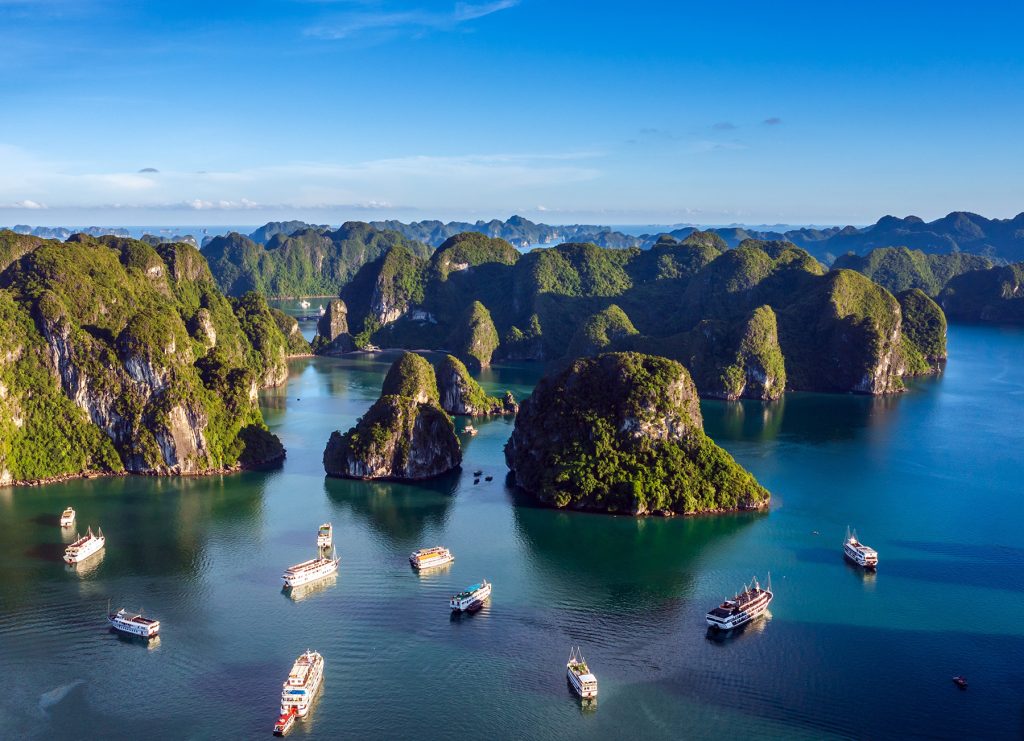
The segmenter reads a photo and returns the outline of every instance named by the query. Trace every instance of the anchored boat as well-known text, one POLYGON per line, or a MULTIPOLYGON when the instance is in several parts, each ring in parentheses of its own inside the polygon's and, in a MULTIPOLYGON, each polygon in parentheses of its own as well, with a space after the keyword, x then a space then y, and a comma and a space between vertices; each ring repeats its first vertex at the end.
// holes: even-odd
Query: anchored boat
POLYGON ((769 573, 767 588, 762 588, 755 576, 750 585, 746 585, 743 590, 735 595, 731 600, 727 600, 717 607, 708 612, 706 618, 708 625, 715 630, 728 631, 746 624, 760 616, 767 611, 769 605, 773 598, 769 573))
POLYGON ((411 554, 409 559, 412 566, 418 570, 423 570, 435 568, 448 564, 454 561, 454 557, 450 550, 442 546, 438 546, 417 550, 411 554))
POLYGON ((280 715, 274 727, 274 735, 282 736, 290 730, 297 718, 304 718, 308 713, 313 702, 321 688, 324 672, 324 660, 321 654, 308 650, 297 658, 282 688, 280 715))
POLYGON ((317 546, 320 550, 333 548, 333 528, 331 523, 324 523, 319 527, 317 539, 317 546))
POLYGON ((596 699, 598 692, 598 686, 596 676, 591 673, 580 649, 577 647, 572 649, 567 664, 567 681, 581 699, 596 699))
POLYGON ((76 514, 74 509, 68 506, 63 512, 60 519, 60 527, 72 527, 76 518, 76 514))
POLYGON ((88 558, 104 548, 105 544, 105 539, 100 528, 97 535, 92 534, 91 527, 89 527, 85 536, 78 538, 66 548, 63 558, 66 563, 71 564, 76 564, 88 558))
POLYGON ((318 580, 337 572, 340 559, 332 553, 332 557, 321 556, 292 566, 285 571, 282 577, 287 587, 298 587, 318 580))
POLYGON ((860 566, 869 570, 877 569, 878 559, 877 551, 861 543, 858 539, 855 531, 852 532, 848 526, 844 543, 844 555, 847 559, 860 566))
POLYGON ((475 611, 481 608, 484 601, 491 595, 492 585, 484 579, 481 583, 475 584, 469 587, 465 590, 453 596, 450 601, 450 606, 452 610, 458 612, 475 611))
POLYGON ((155 637, 159 634, 160 622, 154 619, 144 617, 141 611, 137 613, 131 613, 122 608, 116 613, 108 613, 108 619, 112 629, 125 634, 148 639, 155 637))

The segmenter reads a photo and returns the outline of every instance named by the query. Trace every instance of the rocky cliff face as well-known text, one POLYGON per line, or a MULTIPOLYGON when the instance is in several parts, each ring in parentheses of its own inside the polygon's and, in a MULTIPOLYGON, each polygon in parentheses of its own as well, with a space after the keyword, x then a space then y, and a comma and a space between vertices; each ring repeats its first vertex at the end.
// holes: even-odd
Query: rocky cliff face
POLYGON ((336 430, 329 440, 322 458, 327 475, 352 478, 417 481, 434 477, 461 466, 461 447, 451 419, 437 404, 437 384, 433 369, 425 359, 413 353, 406 353, 391 366, 384 383, 382 395, 352 429, 343 434, 336 430))
POLYGON ((575 361, 562 372, 545 377, 522 405, 504 455, 518 485, 549 505, 638 515, 658 512, 684 514, 764 507, 770 496, 752 477, 704 434, 696 389, 685 368, 673 360, 634 353, 610 353, 575 361))
POLYGON ((351 478, 414 481, 430 479, 461 466, 461 450, 451 419, 438 407, 432 404, 419 404, 407 397, 385 396, 377 401, 355 427, 343 435, 337 431, 332 434, 324 453, 324 466, 328 475, 351 478))
POLYGON ((317 326, 317 334, 312 344, 312 348, 315 353, 325 355, 337 355, 355 350, 355 346, 348 325, 348 310, 344 300, 334 299, 329 302, 324 314, 319 318, 317 326))
POLYGON ((280 382, 276 351, 285 344, 262 299, 247 302, 238 314, 215 286, 198 251, 186 245, 159 245, 157 249, 136 240, 108 237, 99 240, 78 235, 65 244, 42 242, 27 250, 0 275, 0 389, 0 469, 0 480, 20 482, 97 472, 192 474, 241 465, 255 465, 284 455, 278 439, 267 432, 254 398, 257 384, 280 382))
POLYGON ((489 311, 482 303, 476 301, 470 304, 455 327, 449 339, 449 346, 460 359, 475 371, 489 366, 493 355, 499 344, 498 334, 489 311))
POLYGON ((483 389, 472 377, 464 364, 455 357, 448 355, 436 367, 437 386, 440 397, 440 405, 448 413, 454 415, 479 416, 517 414, 518 406, 513 395, 507 391, 503 399, 487 395, 483 389))

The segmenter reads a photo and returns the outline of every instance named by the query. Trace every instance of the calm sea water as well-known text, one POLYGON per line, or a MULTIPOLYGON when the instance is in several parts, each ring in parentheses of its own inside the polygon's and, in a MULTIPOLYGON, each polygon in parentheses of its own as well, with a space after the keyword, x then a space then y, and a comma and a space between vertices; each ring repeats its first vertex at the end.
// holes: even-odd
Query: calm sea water
MULTIPOLYGON (((293 737, 406 738, 719 738, 744 733, 759 738, 1019 738, 1024 732, 1024 511, 1021 472, 1024 408, 1024 332, 954 326, 950 332, 951 361, 943 377, 915 383, 909 393, 890 399, 796 394, 775 405, 704 403, 707 430, 775 493, 768 514, 668 520, 557 512, 532 506, 506 488, 502 450, 511 422, 488 420, 465 446, 465 471, 421 487, 324 480, 320 457, 330 430, 349 427, 379 393, 385 359, 295 360, 287 388, 263 394, 266 419, 288 446, 288 460, 279 471, 187 480, 133 478, 74 482, 37 489, 0 490, 0 738, 248 738, 269 736, 281 684, 294 658, 308 646, 324 653, 328 667, 323 695, 309 720, 296 726, 293 737), (749 578, 770 571, 776 595, 769 618, 728 641, 706 638, 702 615, 749 578), (279 589, 282 569, 312 555, 317 525, 333 521, 342 565, 337 579, 295 601, 279 589), (102 525, 109 544, 102 556, 75 572, 64 566, 58 514, 67 504, 77 508, 79 526, 102 525), (162 638, 149 647, 110 635, 103 621, 108 599, 162 619, 162 638), (597 708, 583 710, 565 685, 564 661, 572 644, 580 645, 601 683, 597 708), (881 552, 880 571, 871 577, 844 564, 839 546, 848 523, 881 552), (482 577, 495 584, 490 605, 474 616, 450 618, 447 596, 482 577), (432 543, 450 546, 458 560, 441 573, 420 577, 407 565, 409 551, 432 543), (950 678, 965 673, 971 688, 959 692, 950 678), (475 468, 495 479, 473 485, 475 468)), ((495 369, 483 378, 488 388, 526 395, 541 369, 521 366, 495 369)))

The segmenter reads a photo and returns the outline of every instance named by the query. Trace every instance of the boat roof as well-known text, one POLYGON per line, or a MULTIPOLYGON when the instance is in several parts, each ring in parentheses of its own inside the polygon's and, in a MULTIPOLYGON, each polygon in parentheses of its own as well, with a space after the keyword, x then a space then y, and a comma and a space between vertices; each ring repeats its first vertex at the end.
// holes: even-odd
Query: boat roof
POLYGON ((589 673, 578 676, 581 682, 596 682, 597 680, 596 676, 592 673, 589 673))

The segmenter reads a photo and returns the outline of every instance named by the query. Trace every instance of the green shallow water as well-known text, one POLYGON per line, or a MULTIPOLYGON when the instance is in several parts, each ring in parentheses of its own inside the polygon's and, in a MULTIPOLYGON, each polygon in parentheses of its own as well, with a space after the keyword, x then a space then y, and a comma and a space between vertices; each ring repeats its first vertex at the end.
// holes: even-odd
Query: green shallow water
MULTIPOLYGON (((502 447, 512 428, 508 419, 477 423, 481 434, 466 441, 464 471, 421 487, 324 479, 320 458, 330 430, 349 427, 376 397, 388 362, 380 357, 295 360, 287 388, 263 393, 264 415, 290 451, 279 471, 187 480, 131 478, 78 481, 35 489, 0 489, 0 704, 3 738, 249 738, 270 735, 281 684, 295 656, 310 646, 327 658, 325 690, 310 719, 295 726, 294 738, 452 738, 461 737, 714 738, 737 733, 763 738, 1020 738, 1024 733, 1024 510, 1020 470, 1024 408, 1024 332, 956 326, 949 331, 952 360, 943 377, 916 382, 897 399, 794 394, 777 404, 704 402, 705 428, 773 491, 769 513, 667 520, 564 513, 535 507, 506 488, 502 447), (750 578, 770 571, 776 594, 770 617, 727 641, 706 638, 702 614, 750 578), (317 525, 331 520, 342 564, 337 578, 294 601, 280 591, 281 570, 312 555, 317 525), (71 571, 59 560, 65 543, 56 519, 67 504, 77 508, 79 526, 102 525, 109 545, 87 568, 71 571), (149 647, 110 635, 103 620, 108 599, 162 619, 162 639, 149 647), (580 644, 601 685, 598 706, 584 711, 565 686, 564 665, 571 645, 580 644), (866 576, 841 560, 841 539, 848 523, 881 552, 878 576, 866 576), (489 605, 473 616, 451 619, 446 599, 483 577, 495 584, 489 605), (453 548, 457 562, 437 573, 418 576, 407 564, 411 550, 436 543, 453 548), (962 672, 970 690, 959 692, 949 679, 962 672), (495 478, 473 485, 476 468, 495 478)), ((483 376, 488 388, 526 395, 542 369, 528 365, 497 368, 483 376)))

